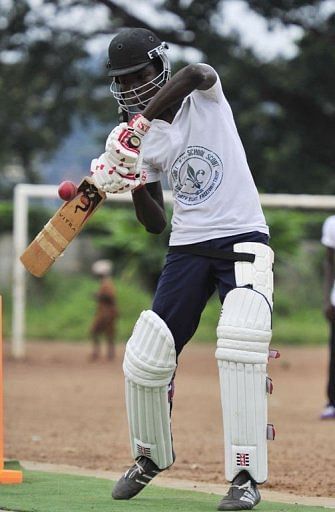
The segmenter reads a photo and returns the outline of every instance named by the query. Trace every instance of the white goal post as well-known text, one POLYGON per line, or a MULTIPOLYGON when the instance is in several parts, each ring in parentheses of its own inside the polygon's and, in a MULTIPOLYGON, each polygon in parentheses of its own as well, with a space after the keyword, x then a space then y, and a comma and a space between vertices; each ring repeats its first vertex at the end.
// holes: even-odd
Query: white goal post
MULTIPOLYGON (((29 199, 36 198, 45 199, 49 198, 58 199, 58 185, 43 185, 19 184, 15 187, 14 194, 13 242, 13 264, 12 287, 12 333, 11 348, 12 356, 17 359, 21 359, 25 357, 26 352, 25 341, 25 320, 26 298, 26 271, 20 260, 20 256, 28 245, 28 217, 29 199)), ((259 194, 263 207, 278 208, 310 209, 323 210, 335 210, 335 196, 325 195, 311 195, 271 194, 259 194)), ((110 195, 108 199, 114 201, 126 203, 132 202, 130 193, 115 195, 110 195)), ((172 204, 172 195, 171 191, 164 191, 164 199, 167 204, 172 204)))

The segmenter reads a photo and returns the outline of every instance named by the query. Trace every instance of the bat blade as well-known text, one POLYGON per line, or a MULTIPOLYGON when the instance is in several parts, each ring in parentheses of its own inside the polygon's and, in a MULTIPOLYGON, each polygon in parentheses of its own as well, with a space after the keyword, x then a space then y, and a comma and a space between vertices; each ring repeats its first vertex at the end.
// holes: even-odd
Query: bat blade
POLYGON ((106 194, 96 188, 90 178, 85 177, 78 187, 76 196, 71 200, 62 205, 21 255, 20 260, 28 271, 33 275, 37 277, 41 277, 45 274, 55 261, 64 251, 71 241, 78 235, 94 212, 99 208, 106 198, 106 194))

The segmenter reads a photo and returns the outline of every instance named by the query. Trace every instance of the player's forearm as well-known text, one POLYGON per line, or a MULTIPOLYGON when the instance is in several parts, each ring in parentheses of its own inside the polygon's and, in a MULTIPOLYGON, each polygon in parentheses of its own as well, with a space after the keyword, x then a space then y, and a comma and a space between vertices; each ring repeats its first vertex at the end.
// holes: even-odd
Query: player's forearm
POLYGON ((145 227, 148 232, 155 234, 160 234, 165 229, 167 222, 165 212, 163 207, 158 204, 156 200, 152 197, 145 186, 136 190, 132 194, 133 201, 137 218, 145 227))
POLYGON ((214 70, 208 66, 196 64, 197 65, 189 65, 177 72, 156 94, 147 107, 143 110, 143 116, 150 121, 154 119, 163 112, 182 100, 196 89, 206 89, 215 83, 216 77, 214 70))

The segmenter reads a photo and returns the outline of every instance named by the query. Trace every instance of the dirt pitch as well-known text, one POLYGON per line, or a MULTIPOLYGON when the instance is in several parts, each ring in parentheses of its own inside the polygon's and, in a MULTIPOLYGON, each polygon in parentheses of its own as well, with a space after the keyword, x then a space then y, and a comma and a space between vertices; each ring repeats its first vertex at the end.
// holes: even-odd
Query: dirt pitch
MULTIPOLYGON (((5 450, 6 458, 80 466, 86 468, 122 472, 128 467, 130 460, 123 390, 122 361, 124 346, 118 344, 116 358, 112 363, 105 360, 89 362, 89 344, 47 343, 28 343, 26 361, 16 362, 10 356, 10 344, 5 342, 4 374, 5 450)), ((270 490, 283 491, 303 496, 334 497, 335 453, 335 420, 319 421, 318 416, 324 403, 328 352, 326 348, 297 348, 281 347, 281 359, 270 362, 269 373, 274 383, 274 392, 269 401, 269 420, 275 424, 277 434, 275 442, 269 442, 269 481, 263 486, 270 490)), ((203 482, 224 483, 222 428, 217 368, 214 356, 215 346, 192 342, 185 349, 180 360, 176 381, 173 420, 174 443, 177 459, 173 467, 163 476, 203 482)))

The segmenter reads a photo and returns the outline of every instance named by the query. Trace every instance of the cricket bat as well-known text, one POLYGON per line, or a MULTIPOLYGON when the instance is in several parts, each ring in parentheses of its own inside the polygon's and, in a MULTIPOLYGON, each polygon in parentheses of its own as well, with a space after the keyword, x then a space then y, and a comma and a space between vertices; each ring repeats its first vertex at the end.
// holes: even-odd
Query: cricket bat
POLYGON ((55 261, 64 251, 69 244, 81 231, 91 216, 106 199, 106 194, 97 189, 90 178, 85 177, 78 186, 77 193, 73 199, 64 203, 57 211, 23 253, 20 258, 21 261, 27 270, 33 275, 37 277, 41 277, 45 274, 55 261))

